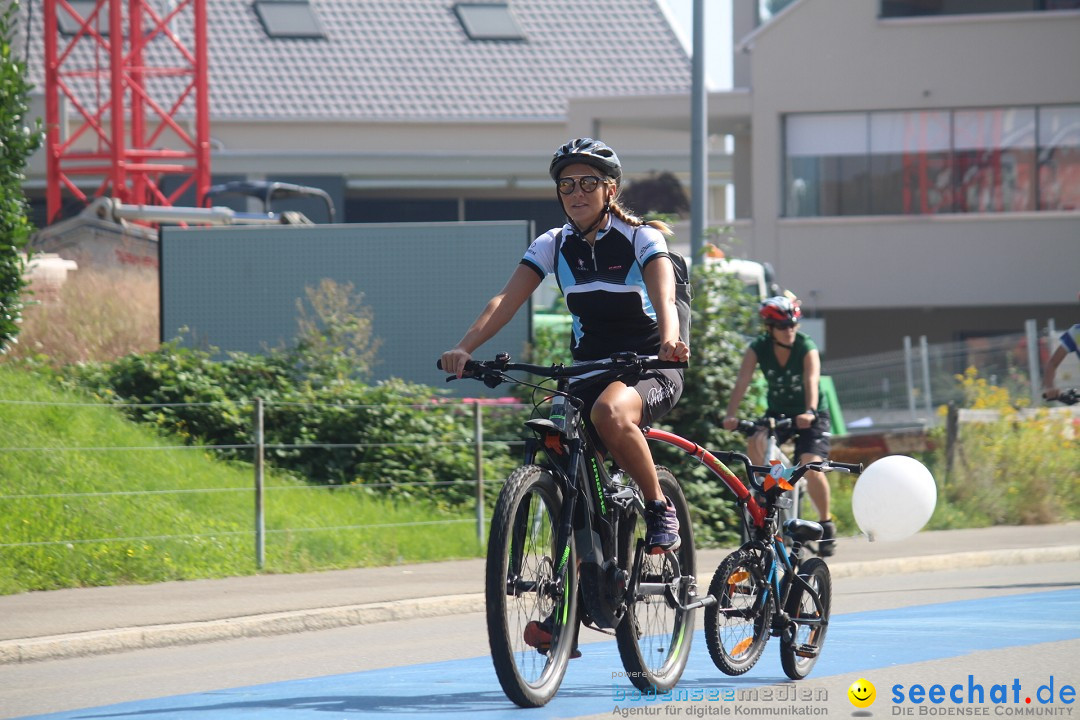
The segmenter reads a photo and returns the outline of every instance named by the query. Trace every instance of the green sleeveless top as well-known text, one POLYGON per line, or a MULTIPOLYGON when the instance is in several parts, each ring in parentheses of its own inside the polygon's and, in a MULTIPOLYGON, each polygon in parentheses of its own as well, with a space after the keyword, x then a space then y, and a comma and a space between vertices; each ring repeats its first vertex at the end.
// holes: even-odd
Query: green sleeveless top
POLYGON ((755 353, 760 367, 768 384, 768 408, 770 412, 777 413, 792 417, 801 413, 807 408, 803 379, 804 358, 808 352, 817 349, 811 338, 802 332, 797 332, 787 365, 781 367, 776 358, 772 338, 767 334, 761 335, 752 342, 750 346, 755 353))

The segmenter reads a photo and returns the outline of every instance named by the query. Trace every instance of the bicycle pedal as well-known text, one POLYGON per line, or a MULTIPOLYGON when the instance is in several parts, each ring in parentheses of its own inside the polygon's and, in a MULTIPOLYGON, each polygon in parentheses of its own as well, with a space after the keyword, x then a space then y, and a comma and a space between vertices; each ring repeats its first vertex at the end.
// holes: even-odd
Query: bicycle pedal
POLYGON ((797 647, 794 651, 795 655, 806 658, 814 658, 818 657, 820 651, 818 647, 805 644, 797 647))

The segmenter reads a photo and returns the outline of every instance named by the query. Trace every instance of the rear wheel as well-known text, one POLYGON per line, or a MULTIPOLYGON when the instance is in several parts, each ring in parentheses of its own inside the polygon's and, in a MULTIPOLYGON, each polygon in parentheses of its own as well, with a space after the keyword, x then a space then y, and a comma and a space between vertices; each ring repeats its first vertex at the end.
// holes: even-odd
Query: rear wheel
POLYGON ((705 609, 705 632, 708 649, 716 667, 728 675, 741 675, 754 666, 762 654, 770 634, 773 609, 768 595, 770 588, 765 576, 760 553, 748 550, 738 550, 726 557, 717 568, 709 588, 709 593, 718 601, 705 609))
POLYGON ((555 546, 563 499, 557 483, 549 472, 537 466, 530 465, 519 468, 511 475, 499 496, 492 521, 488 545, 485 585, 488 635, 492 658, 499 681, 507 697, 521 707, 538 707, 547 703, 556 693, 562 681, 575 640, 577 625, 577 563, 572 541, 562 554, 555 546), (546 647, 535 647, 538 626, 551 637, 546 647), (534 644, 525 642, 527 632, 534 644))
MULTIPOLYGON (((641 554, 639 588, 628 608, 627 614, 616 628, 617 642, 624 667, 631 682, 640 690, 664 692, 674 687, 684 671, 690 651, 694 620, 693 611, 683 611, 671 600, 672 596, 683 606, 689 603, 695 569, 694 540, 688 505, 682 491, 674 477, 666 468, 657 467, 661 490, 670 499, 679 519, 681 544, 677 551, 653 555, 641 554)), ((636 512, 620 519, 619 564, 632 578, 638 557, 636 550, 639 540, 645 537, 645 518, 636 512)))
POLYGON ((785 609, 795 626, 783 634, 780 648, 782 667, 790 679, 803 679, 810 673, 819 656, 825 640, 831 605, 831 574, 826 563, 819 558, 810 558, 800 566, 798 573, 818 596, 817 602, 808 590, 797 582, 793 585, 785 609))

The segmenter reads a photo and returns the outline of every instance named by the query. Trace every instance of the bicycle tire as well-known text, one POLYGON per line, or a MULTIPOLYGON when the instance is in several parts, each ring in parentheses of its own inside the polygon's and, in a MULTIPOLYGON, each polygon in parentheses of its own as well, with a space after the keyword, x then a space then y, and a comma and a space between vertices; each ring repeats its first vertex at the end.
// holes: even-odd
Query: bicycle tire
POLYGON ((550 701, 560 687, 577 635, 577 564, 572 537, 568 554, 562 559, 569 569, 561 592, 555 582, 557 562, 555 543, 563 505, 561 489, 549 471, 533 464, 518 468, 511 474, 499 495, 490 528, 485 579, 487 629, 492 659, 500 684, 508 698, 521 707, 540 707, 550 701), (525 642, 525 629, 533 621, 551 623, 551 644, 545 652, 525 642))
POLYGON ((831 606, 831 574, 826 563, 819 558, 813 557, 804 562, 797 573, 819 594, 820 607, 802 585, 794 585, 788 599, 785 610, 795 624, 794 633, 785 633, 781 639, 780 651, 782 665, 786 675, 792 679, 803 679, 810 673, 818 658, 825 641, 831 606), (826 625, 809 625, 799 622, 804 618, 822 619, 826 625))
POLYGON ((762 555, 758 552, 740 549, 727 556, 719 565, 710 584, 709 593, 717 599, 716 604, 707 607, 705 613, 705 634, 710 655, 716 667, 726 674, 734 676, 744 674, 754 666, 761 656, 771 632, 773 609, 762 555))
MULTIPOLYGON (((694 627, 694 611, 682 611, 662 595, 646 595, 629 603, 626 615, 616 628, 617 643, 624 668, 634 686, 643 691, 666 692, 675 686, 681 677, 689 657, 694 627)), ((678 562, 679 576, 688 579, 680 584, 676 597, 683 606, 690 602, 691 583, 695 572, 695 555, 693 529, 687 501, 677 481, 667 468, 656 466, 661 490, 670 499, 679 519, 681 546, 674 554, 678 562)), ((636 512, 620 519, 620 556, 622 568, 632 577, 637 541, 645 535, 645 519, 636 512)), ((644 555, 640 576, 642 582, 665 583, 675 580, 675 568, 669 553, 644 555)))

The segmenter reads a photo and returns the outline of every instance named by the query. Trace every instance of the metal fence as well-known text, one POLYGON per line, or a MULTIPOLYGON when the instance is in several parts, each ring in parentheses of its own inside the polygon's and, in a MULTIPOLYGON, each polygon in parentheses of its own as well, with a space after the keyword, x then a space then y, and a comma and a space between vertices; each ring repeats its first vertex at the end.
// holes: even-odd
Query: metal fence
POLYGON ((958 377, 971 368, 990 383, 1008 389, 1014 398, 1028 400, 1032 406, 1041 404, 1041 369, 1056 342, 1056 331, 1052 324, 1041 331, 1034 321, 1028 321, 1023 331, 1011 334, 970 338, 954 342, 929 344, 924 336, 915 340, 906 336, 896 351, 823 362, 822 373, 832 377, 848 430, 854 432, 869 428, 934 425, 944 421, 937 409, 943 405, 964 403, 963 389, 958 377))
MULTIPOLYGON (((485 446, 497 443, 504 448, 524 445, 521 438, 484 435, 484 414, 495 405, 500 413, 519 412, 524 420, 533 409, 534 405, 476 399, 461 401, 441 401, 427 405, 409 405, 413 409, 435 412, 453 412, 471 417, 471 438, 467 440, 441 440, 430 438, 421 443, 426 447, 459 446, 473 457, 473 476, 448 480, 393 484, 397 489, 407 485, 439 489, 455 485, 472 485, 475 501, 475 517, 471 519, 444 519, 429 521, 327 527, 323 526, 266 527, 267 495, 303 491, 366 491, 390 488, 390 483, 367 482, 350 485, 296 485, 266 484, 266 454, 281 450, 364 450, 368 448, 416 447, 417 442, 347 443, 270 443, 265 440, 265 403, 256 399, 250 404, 253 442, 248 444, 113 446, 18 446, 0 447, 0 464, 15 453, 45 456, 60 453, 163 453, 216 451, 252 464, 253 484, 240 487, 175 488, 163 487, 151 489, 117 487, 76 492, 15 493, 0 491, 0 502, 20 501, 31 504, 59 498, 74 503, 126 498, 135 501, 153 496, 232 493, 250 495, 253 523, 250 530, 224 530, 218 528, 182 533, 139 536, 77 537, 53 537, 30 541, 15 542, 0 535, 0 551, 9 548, 141 542, 246 536, 252 538, 257 568, 264 568, 266 535, 323 531, 376 530, 383 528, 441 524, 474 523, 479 544, 486 542, 486 485, 502 485, 506 477, 485 477, 485 446)), ((167 407, 161 404, 91 403, 65 403, 7 400, 0 400, 0 404, 22 406, 119 408, 123 409, 167 407)), ((173 403, 168 407, 191 407, 208 403, 173 403)))

